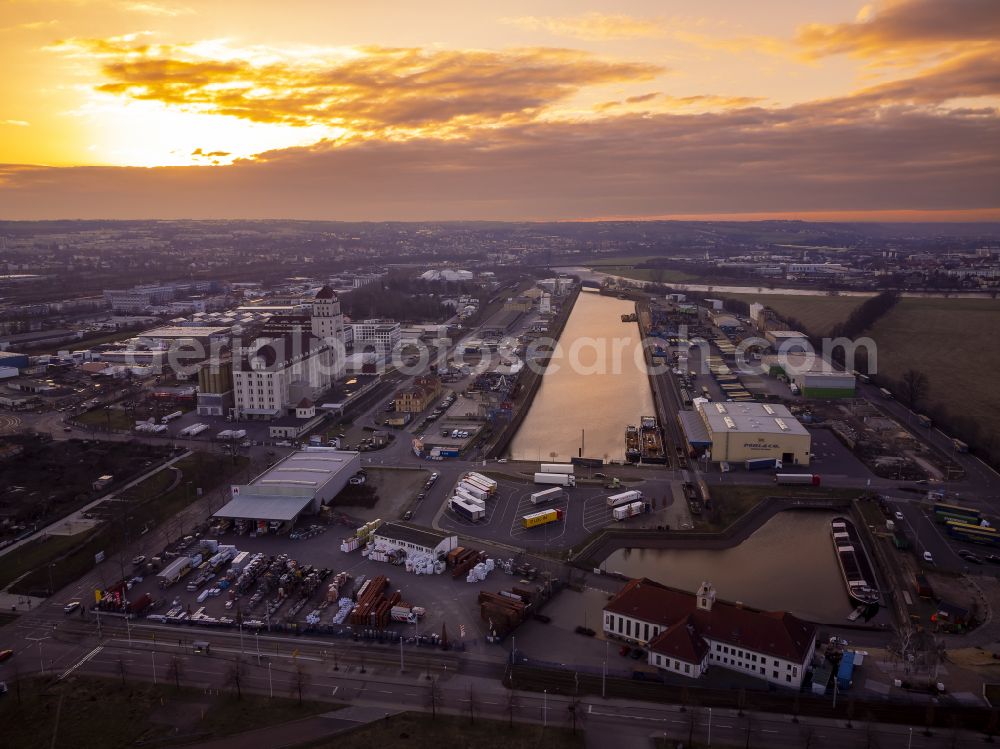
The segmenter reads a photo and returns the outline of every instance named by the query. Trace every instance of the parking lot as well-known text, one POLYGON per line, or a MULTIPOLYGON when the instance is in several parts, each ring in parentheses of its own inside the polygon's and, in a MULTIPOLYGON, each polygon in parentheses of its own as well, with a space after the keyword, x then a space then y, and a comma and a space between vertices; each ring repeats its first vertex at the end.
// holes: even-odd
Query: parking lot
MULTIPOLYGON (((278 599, 281 585, 277 582, 267 583, 263 574, 242 592, 236 593, 234 583, 215 595, 204 593, 220 586, 229 564, 196 590, 188 590, 188 584, 199 574, 193 571, 176 583, 164 589, 159 587, 155 573, 149 574, 134 585, 128 596, 129 601, 138 601, 147 593, 158 603, 147 612, 161 617, 171 611, 184 612, 187 624, 192 616, 231 620, 232 627, 241 616, 247 630, 270 628, 291 631, 305 631, 309 614, 318 614, 319 626, 312 635, 338 631, 343 634, 364 629, 346 622, 338 627, 330 622, 339 609, 335 601, 325 606, 328 586, 338 573, 345 572, 352 578, 339 594, 355 592, 359 579, 383 575, 389 578, 386 596, 397 590, 408 605, 425 607, 426 615, 416 623, 391 622, 386 630, 407 636, 441 634, 444 627, 451 642, 463 641, 467 648, 483 651, 495 647, 485 641, 486 624, 480 620, 477 598, 480 590, 496 592, 513 584, 523 586, 527 583, 496 568, 483 583, 467 583, 464 576, 453 580, 450 569, 439 575, 418 575, 406 572, 404 567, 370 560, 357 551, 346 553, 339 550, 341 539, 353 535, 353 529, 343 525, 318 525, 310 531, 307 524, 302 539, 266 534, 255 537, 230 533, 213 536, 221 544, 229 544, 249 553, 248 559, 259 552, 271 560, 283 554, 305 571, 310 565, 319 570, 330 570, 310 595, 304 593, 304 585, 295 581, 287 583, 283 605, 266 615, 267 602, 278 599), (250 603, 258 589, 264 591, 258 602, 250 603)), ((198 553, 198 540, 191 540, 187 553, 198 553)), ((161 548, 146 549, 147 556, 161 555, 161 548)), ((191 637, 189 629, 184 636, 191 637)))
POLYGON ((608 489, 598 484, 566 487, 564 498, 541 505, 532 505, 530 495, 547 487, 499 477, 497 493, 486 502, 486 516, 477 523, 463 518, 448 507, 451 486, 447 487, 435 527, 462 535, 473 536, 532 550, 540 550, 553 546, 564 548, 576 545, 601 528, 610 525, 626 528, 656 528, 665 523, 666 511, 675 500, 669 478, 632 482, 618 489, 608 489), (606 502, 608 496, 627 490, 638 489, 643 492, 643 500, 651 505, 651 512, 618 522, 614 520, 606 502), (529 528, 524 528, 521 518, 525 515, 547 509, 562 509, 565 515, 562 520, 529 528))

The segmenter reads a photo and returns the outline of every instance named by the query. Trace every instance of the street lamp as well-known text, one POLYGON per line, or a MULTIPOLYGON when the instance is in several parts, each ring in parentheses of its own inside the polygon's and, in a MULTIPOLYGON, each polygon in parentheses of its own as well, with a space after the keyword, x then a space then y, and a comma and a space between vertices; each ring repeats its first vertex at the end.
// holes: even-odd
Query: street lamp
POLYGON ((547 727, 547 689, 543 689, 543 728, 547 727))
POLYGON ((271 698, 273 698, 273 687, 271 669, 271 662, 269 661, 267 665, 268 669, 269 696, 271 698))

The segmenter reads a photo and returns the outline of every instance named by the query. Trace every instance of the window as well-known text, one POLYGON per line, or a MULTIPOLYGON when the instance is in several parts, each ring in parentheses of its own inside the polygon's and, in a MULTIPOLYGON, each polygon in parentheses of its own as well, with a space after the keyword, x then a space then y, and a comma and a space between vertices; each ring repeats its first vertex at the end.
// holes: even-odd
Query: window
POLYGON ((690 664, 684 664, 684 669, 685 673, 690 673, 690 664))
POLYGON ((797 667, 794 667, 792 670, 792 675, 795 677, 797 677, 797 667))
POLYGON ((756 654, 752 654, 751 657, 752 662, 756 663, 757 661, 757 656, 756 654))
POLYGON ((649 625, 647 622, 644 626, 644 637, 643 639, 647 641, 649 640, 649 625))
POLYGON ((631 620, 626 620, 626 636, 631 636, 631 620))
POLYGON ((776 670, 774 670, 773 673, 773 678, 775 679, 779 678, 779 672, 776 670))
POLYGON ((790 675, 786 675, 786 681, 790 683, 792 679, 792 678, 790 675))
POLYGON ((623 617, 619 616, 618 619, 618 632, 620 633, 624 632, 624 622, 623 617))
POLYGON ((760 673, 763 675, 765 675, 765 669, 762 665, 760 668, 760 673))
POLYGON ((716 651, 721 651, 722 648, 720 644, 716 643, 716 651))

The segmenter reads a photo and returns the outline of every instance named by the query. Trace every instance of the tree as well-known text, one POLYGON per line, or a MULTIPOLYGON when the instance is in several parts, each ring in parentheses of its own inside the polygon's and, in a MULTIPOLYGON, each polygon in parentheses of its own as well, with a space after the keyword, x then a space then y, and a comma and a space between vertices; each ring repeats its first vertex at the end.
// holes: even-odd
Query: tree
POLYGON ((932 729, 935 719, 935 707, 933 702, 928 702, 925 713, 925 726, 924 735, 927 737, 933 736, 932 729))
POLYGON ((235 688, 238 700, 242 700, 242 681, 245 675, 242 659, 236 656, 227 672, 225 678, 225 683, 235 688))
POLYGON ((474 723, 476 710, 479 708, 477 694, 472 683, 468 687, 467 697, 469 708, 469 712, 470 724, 474 723))
POLYGON ((697 702, 692 702, 688 707, 687 713, 688 727, 689 732, 688 741, 689 746, 693 745, 694 732, 699 720, 700 712, 697 702))
POLYGON ((802 749, 811 749, 814 738, 814 728, 807 724, 803 724, 799 730, 799 736, 802 743, 802 749))
POLYGON ((903 402, 910 407, 914 408, 926 398, 929 386, 927 375, 922 371, 910 368, 904 372, 899 385, 900 397, 903 402))
POLYGON ((443 701, 443 694, 438 683, 438 681, 435 677, 431 682, 428 689, 427 705, 430 707, 432 715, 432 720, 436 720, 436 711, 443 701))
POLYGON ((296 664, 290 689, 291 693, 297 695, 299 705, 302 704, 303 691, 310 681, 310 677, 301 664, 296 664))
POLYGON ((747 713, 746 718, 745 748, 746 749, 750 749, 751 736, 752 734, 753 720, 751 715, 747 713))
POLYGON ((506 702, 506 709, 508 713, 508 726, 511 730, 513 727, 513 719, 516 706, 516 695, 512 687, 507 691, 506 702))
POLYGON ((119 657, 118 662, 118 666, 121 679, 122 687, 125 687, 126 683, 126 669, 124 659, 119 657))
POLYGON ((743 711, 746 703, 746 692, 744 688, 740 688, 737 693, 737 701, 738 717, 743 717, 744 713, 743 711))
POLYGON ((180 690, 180 680, 183 673, 183 661, 176 655, 171 657, 167 670, 167 678, 173 680, 175 684, 175 689, 180 690))
POLYGON ((585 716, 584 712, 580 710, 581 702, 578 697, 574 696, 567 707, 570 717, 573 735, 576 736, 578 718, 581 722, 585 716))

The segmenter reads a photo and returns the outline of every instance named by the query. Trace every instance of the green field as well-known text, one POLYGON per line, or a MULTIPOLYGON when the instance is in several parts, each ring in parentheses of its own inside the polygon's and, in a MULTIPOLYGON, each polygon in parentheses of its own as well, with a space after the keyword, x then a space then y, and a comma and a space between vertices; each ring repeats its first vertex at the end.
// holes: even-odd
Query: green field
POLYGON ((806 328, 805 332, 819 336, 826 336, 836 324, 845 321, 854 309, 865 301, 865 297, 836 296, 824 295, 810 296, 766 294, 726 294, 722 296, 743 301, 751 304, 755 302, 763 304, 777 312, 781 317, 797 319, 806 328))
POLYGON ((1000 344, 995 333, 1000 316, 1000 300, 986 299, 939 298, 933 299, 903 299, 868 332, 878 346, 878 373, 896 381, 908 368, 925 372, 929 382, 928 403, 917 407, 934 415, 934 403, 948 412, 944 416, 969 436, 970 445, 977 445, 990 452, 995 460, 1000 457, 1000 383, 995 375, 1000 368, 1000 344))

